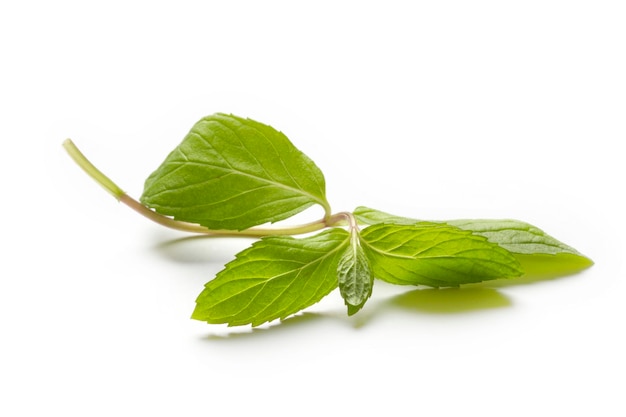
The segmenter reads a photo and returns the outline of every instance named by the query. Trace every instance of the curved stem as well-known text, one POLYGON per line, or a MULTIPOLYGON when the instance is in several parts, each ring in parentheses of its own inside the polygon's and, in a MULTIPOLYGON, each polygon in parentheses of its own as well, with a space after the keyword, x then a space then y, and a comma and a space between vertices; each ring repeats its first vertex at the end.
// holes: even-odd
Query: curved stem
POLYGON ((102 186, 111 194, 119 200, 126 193, 91 163, 76 146, 71 139, 67 139, 63 142, 63 146, 67 152, 78 165, 91 177, 102 186))
POLYGON ((128 195, 118 186, 91 163, 70 139, 66 139, 62 145, 72 158, 84 171, 118 200, 145 217, 161 225, 174 229, 189 232, 216 236, 245 237, 260 237, 274 235, 294 235, 310 233, 333 225, 337 225, 344 219, 354 218, 351 213, 339 213, 335 215, 329 215, 329 207, 325 207, 325 217, 320 220, 300 225, 278 228, 259 228, 255 227, 239 231, 235 230, 213 230, 200 225, 181 221, 159 214, 128 195))
POLYGON ((213 230, 197 224, 179 221, 160 214, 152 210, 126 194, 124 194, 119 200, 143 216, 159 224, 176 230, 218 236, 229 237, 260 237, 272 235, 292 235, 303 234, 315 231, 320 230, 326 227, 326 223, 322 220, 300 225, 282 228, 257 228, 255 227, 239 231, 235 230, 213 230))
POLYGON ((347 222, 347 226, 348 226, 350 230, 358 230, 358 224, 356 219, 353 213, 349 212, 340 212, 329 216, 325 222, 328 227, 343 225, 347 222))
POLYGON ((352 248, 356 251, 356 247, 360 245, 360 229, 358 225, 358 222, 354 214, 350 212, 341 212, 331 216, 331 222, 327 226, 333 226, 341 224, 347 221, 348 225, 348 229, 350 236, 352 248))

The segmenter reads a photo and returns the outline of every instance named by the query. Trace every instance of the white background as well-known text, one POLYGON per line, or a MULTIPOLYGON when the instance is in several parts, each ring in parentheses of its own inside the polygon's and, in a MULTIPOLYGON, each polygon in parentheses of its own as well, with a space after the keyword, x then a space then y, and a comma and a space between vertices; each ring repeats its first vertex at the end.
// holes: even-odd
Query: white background
MULTIPOLYGON (((626 7, 622 1, 384 1, 376 2, 179 1, 175 2, 2 2, 0 6, 0 100, 2 257, 0 283, 0 416, 219 415, 306 416, 328 415, 519 416, 577 415, 624 416, 626 295, 623 144, 626 134, 626 7), (70 136, 93 162, 133 196, 140 196, 143 182, 198 119, 216 111, 250 117, 280 129, 321 168, 326 177, 328 198, 336 212, 366 205, 397 214, 427 219, 512 218, 528 221, 591 257, 597 264, 579 274, 549 279, 494 282, 461 290, 435 290, 394 287, 377 282, 372 299, 358 315, 349 318, 337 291, 296 317, 256 329, 215 326, 189 319, 201 287, 250 241, 191 239, 147 221, 116 202, 73 164, 60 145, 70 136)), ((313 221, 320 213, 314 209, 301 215, 313 221)))

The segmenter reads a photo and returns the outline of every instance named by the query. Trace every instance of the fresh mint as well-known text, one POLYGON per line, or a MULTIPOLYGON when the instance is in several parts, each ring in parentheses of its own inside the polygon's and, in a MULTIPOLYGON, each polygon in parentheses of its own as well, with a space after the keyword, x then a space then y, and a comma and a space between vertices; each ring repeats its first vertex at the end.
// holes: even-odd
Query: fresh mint
POLYGON ((420 285, 432 287, 452 287, 489 280, 514 278, 530 273, 571 273, 592 265, 592 261, 574 249, 527 223, 515 220, 452 220, 440 221, 411 219, 360 206, 352 212, 333 213, 326 197, 325 180, 321 170, 282 133, 269 126, 252 120, 225 114, 216 114, 199 120, 183 140, 147 179, 140 201, 133 199, 94 166, 69 139, 64 142, 65 149, 85 171, 117 199, 148 218, 162 225, 184 231, 215 236, 246 236, 260 239, 238 254, 205 287, 198 297, 191 318, 211 323, 257 326, 267 322, 288 317, 316 303, 337 288, 351 316, 362 309, 372 294, 375 279, 401 285, 420 285), (314 205, 320 206, 324 212, 323 218, 302 225, 274 226, 265 224, 280 222, 314 205))

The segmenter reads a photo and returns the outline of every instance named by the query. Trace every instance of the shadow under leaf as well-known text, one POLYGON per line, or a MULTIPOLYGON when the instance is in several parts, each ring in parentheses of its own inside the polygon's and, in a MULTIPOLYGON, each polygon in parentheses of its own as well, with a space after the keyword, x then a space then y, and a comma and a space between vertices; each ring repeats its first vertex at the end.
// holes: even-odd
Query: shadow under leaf
POLYGON ((233 259, 235 254, 249 246, 253 240, 249 238, 226 238, 222 237, 219 241, 213 236, 201 235, 194 235, 161 242, 154 246, 153 249, 162 256, 173 261, 181 263, 218 263, 222 264, 233 259))
POLYGON ((529 284, 538 282, 551 280, 577 274, 587 269, 593 265, 593 261, 585 257, 568 254, 548 255, 524 255, 516 254, 515 256, 520 263, 524 271, 524 275, 516 278, 495 280, 471 285, 490 287, 500 287, 529 284))
POLYGON ((258 338, 265 334, 275 333, 299 329, 306 324, 311 324, 324 318, 324 314, 305 311, 289 317, 282 320, 278 320, 255 327, 247 326, 224 327, 219 331, 213 332, 202 337, 204 341, 221 341, 246 339, 250 337, 258 338))
POLYGON ((453 314, 490 309, 507 307, 512 304, 509 298, 494 289, 486 288, 456 288, 434 289, 418 289, 395 296, 388 301, 388 305, 405 309, 427 313, 440 314, 453 314))

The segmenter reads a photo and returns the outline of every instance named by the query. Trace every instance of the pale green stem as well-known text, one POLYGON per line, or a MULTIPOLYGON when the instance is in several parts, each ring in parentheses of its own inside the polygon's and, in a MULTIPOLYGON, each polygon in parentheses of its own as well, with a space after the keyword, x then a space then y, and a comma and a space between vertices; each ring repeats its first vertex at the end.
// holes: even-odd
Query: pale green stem
POLYGON ((93 165, 76 146, 71 139, 67 139, 63 142, 63 146, 68 153, 77 164, 90 176, 110 193, 119 200, 126 193, 121 189, 111 180, 93 165))
POLYGON ((304 234, 316 231, 332 226, 338 225, 343 219, 348 220, 351 226, 354 222, 354 216, 350 213, 339 213, 335 215, 329 215, 329 207, 324 207, 326 213, 323 219, 300 225, 278 228, 259 228, 255 227, 239 231, 235 230, 212 230, 200 225, 176 220, 153 211, 128 195, 110 179, 99 170, 85 157, 71 140, 64 140, 63 146, 72 158, 84 171, 118 200, 145 217, 161 225, 174 229, 189 232, 216 236, 247 237, 260 237, 274 235, 293 235, 304 234))

